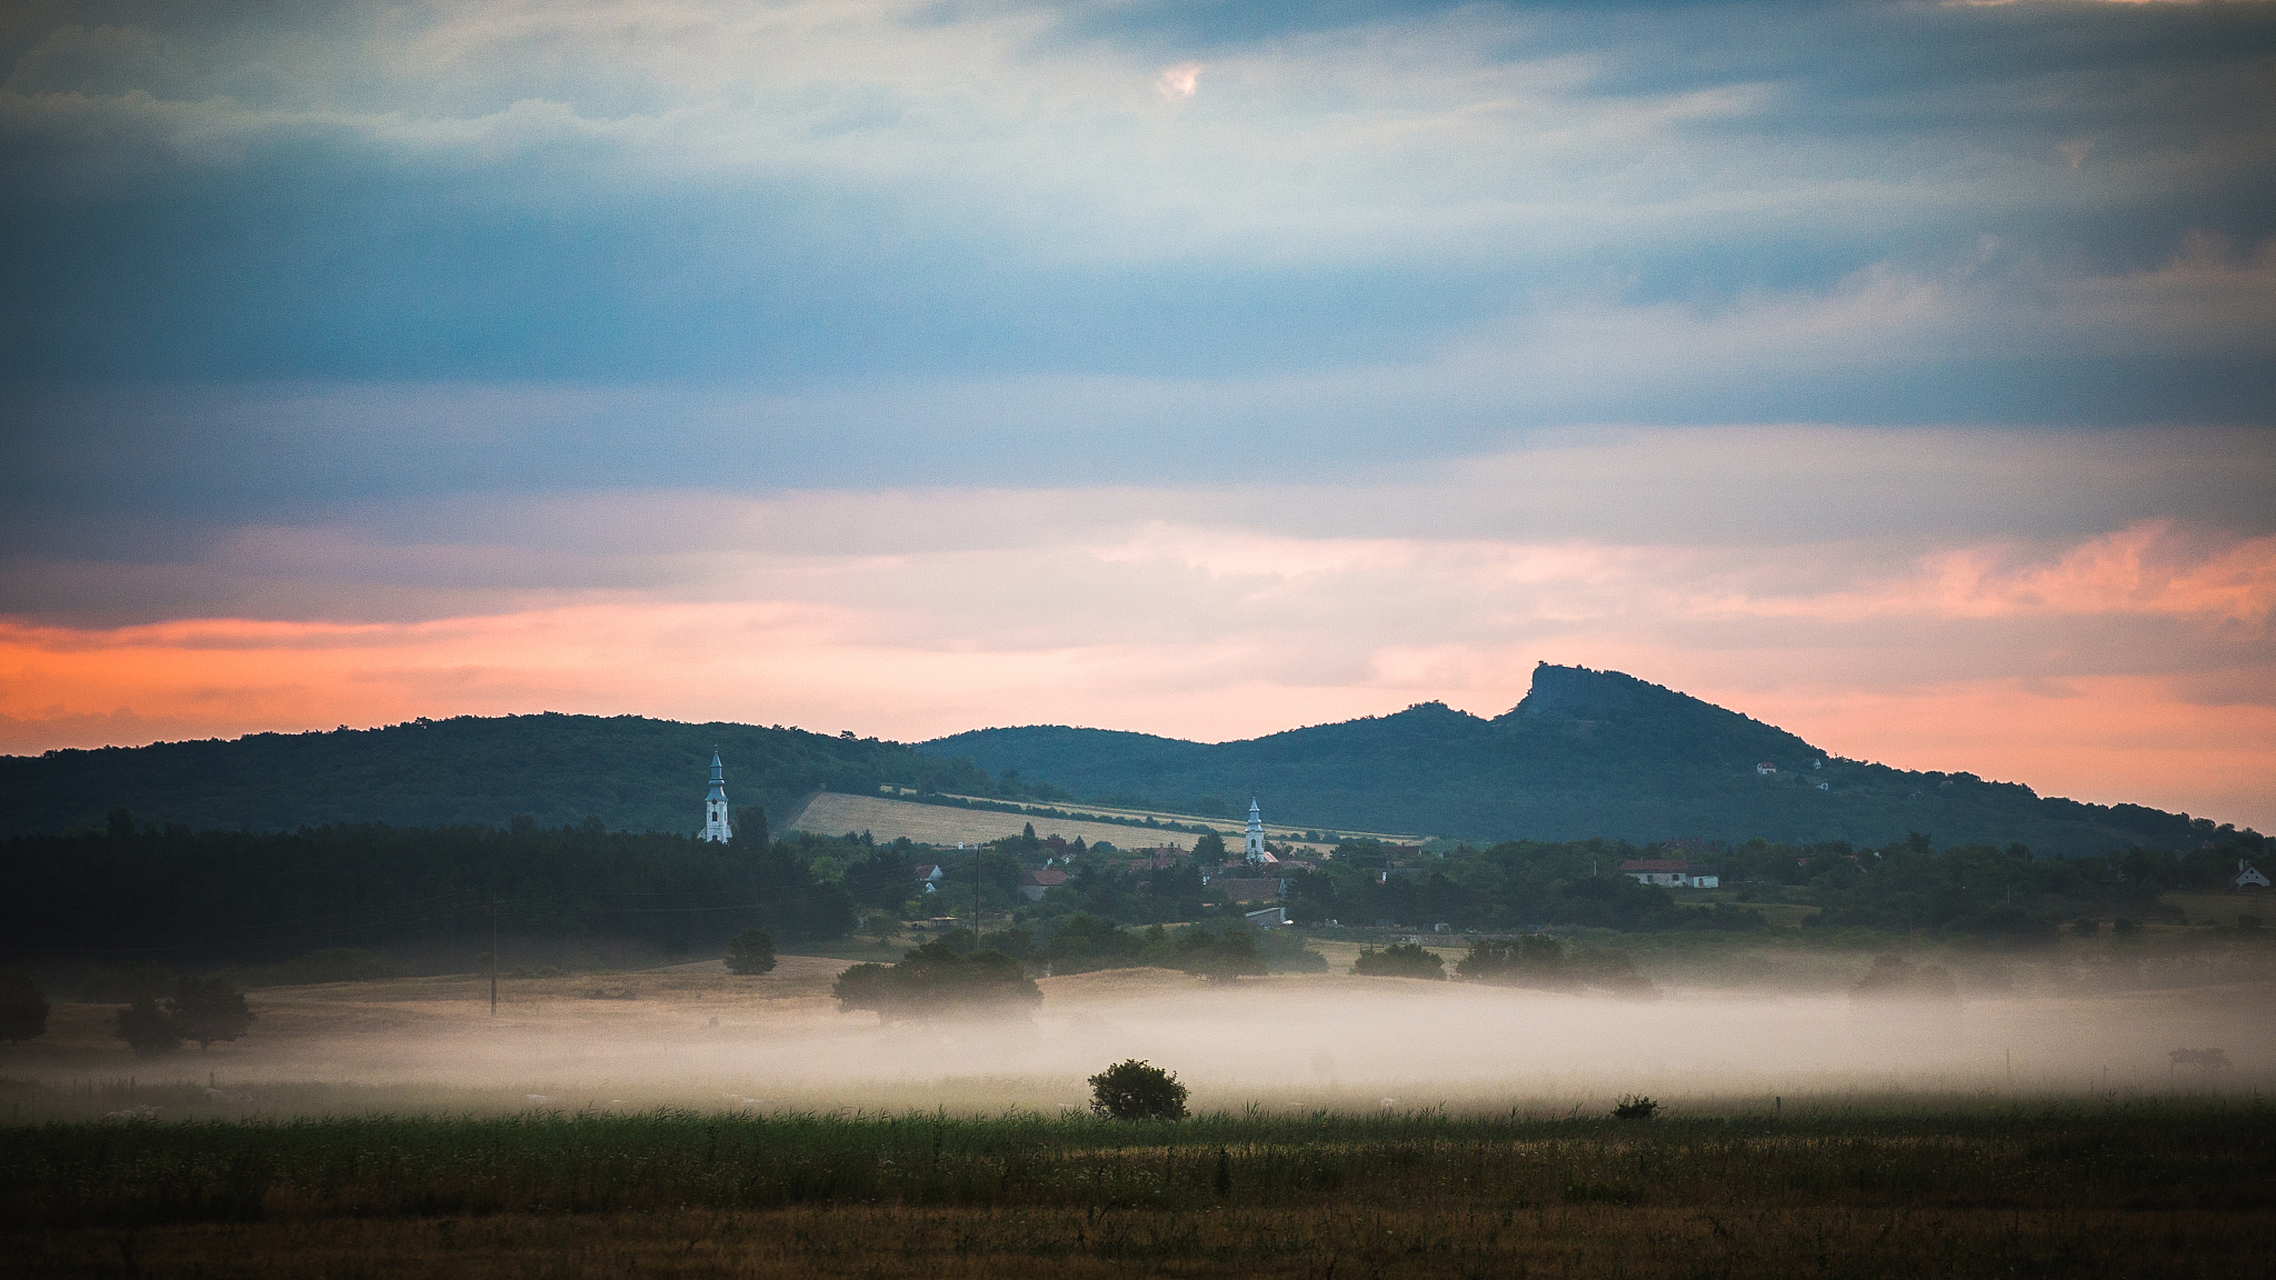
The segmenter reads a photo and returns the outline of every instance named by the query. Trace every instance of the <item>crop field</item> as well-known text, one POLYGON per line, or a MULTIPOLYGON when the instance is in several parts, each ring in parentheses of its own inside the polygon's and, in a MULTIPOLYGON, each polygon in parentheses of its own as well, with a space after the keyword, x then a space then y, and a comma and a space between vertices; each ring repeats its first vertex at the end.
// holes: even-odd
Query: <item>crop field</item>
POLYGON ((1778 1110, 1697 1100, 1682 1117, 1640 1121, 1505 1114, 1211 1114, 1173 1126, 1018 1113, 982 1118, 918 1112, 868 1115, 532 1114, 508 1117, 361 1117, 288 1121, 65 1123, 0 1129, 0 1198, 18 1275, 481 1276, 1383 1275, 2267 1275, 2276 1265, 2276 1113, 2255 1099, 2012 1100, 1788 1098, 1778 1110))

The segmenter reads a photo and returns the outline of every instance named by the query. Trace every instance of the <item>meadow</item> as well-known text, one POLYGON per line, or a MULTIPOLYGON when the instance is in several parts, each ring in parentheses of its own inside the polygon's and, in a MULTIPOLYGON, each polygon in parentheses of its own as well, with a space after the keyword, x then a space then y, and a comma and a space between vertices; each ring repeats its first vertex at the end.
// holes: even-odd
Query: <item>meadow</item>
POLYGON ((933 1113, 722 1115, 679 1111, 18 1125, 0 1131, 0 1213, 16 1243, 15 1274, 460 1275, 1353 1275, 2006 1275, 2010 1274, 2263 1275, 2276 1263, 2276 1116, 2257 1098, 1850 1097, 1691 1101, 1678 1116, 1642 1121, 1526 1112, 1214 1113, 1169 1126, 1015 1112, 986 1117, 933 1113))

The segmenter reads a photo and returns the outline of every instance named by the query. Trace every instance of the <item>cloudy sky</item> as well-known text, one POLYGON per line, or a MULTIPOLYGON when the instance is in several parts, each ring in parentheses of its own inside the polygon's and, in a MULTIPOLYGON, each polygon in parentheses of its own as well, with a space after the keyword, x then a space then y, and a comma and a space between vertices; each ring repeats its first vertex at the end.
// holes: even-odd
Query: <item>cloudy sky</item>
POLYGON ((0 13, 0 752, 543 709, 758 721, 911 739, 989 724, 1069 722, 1221 740, 1440 700, 1490 716, 1515 703, 1538 660, 1622 669, 1779 723, 1844 754, 2276 828, 2276 3, 1312 3, 603 0, 529 4, 18 3, 0 13))

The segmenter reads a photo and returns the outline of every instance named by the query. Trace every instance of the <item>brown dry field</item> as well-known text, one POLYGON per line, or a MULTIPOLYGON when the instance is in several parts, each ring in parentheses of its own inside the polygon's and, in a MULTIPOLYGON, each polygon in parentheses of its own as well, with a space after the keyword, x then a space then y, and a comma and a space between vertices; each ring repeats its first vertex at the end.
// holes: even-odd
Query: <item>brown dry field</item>
MULTIPOLYGON (((1135 826, 968 809, 889 798, 824 792, 815 796, 785 824, 785 829, 832 836, 867 830, 879 842, 905 837, 915 842, 938 846, 981 843, 1018 834, 1031 823, 1039 836, 1059 835, 1092 843, 1104 839, 1123 849, 1173 846, 1191 848, 1195 834, 1135 826)), ((1165 820, 1212 826, 1236 845, 1246 820, 1210 819, 1187 815, 1155 814, 1165 820)), ((1332 843, 1305 843, 1299 831, 1266 823, 1269 839, 1323 855, 1334 847, 1332 843)), ((1081 811, 1148 816, 1146 812, 1082 804, 1081 811)), ((1418 838, 1390 836, 1386 839, 1411 841, 1418 838)))

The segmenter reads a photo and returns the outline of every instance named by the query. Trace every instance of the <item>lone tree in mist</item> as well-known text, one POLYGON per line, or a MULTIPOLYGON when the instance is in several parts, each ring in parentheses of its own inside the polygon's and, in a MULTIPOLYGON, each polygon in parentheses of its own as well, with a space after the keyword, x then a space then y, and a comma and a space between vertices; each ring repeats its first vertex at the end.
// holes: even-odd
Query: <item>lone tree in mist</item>
POLYGON ((1188 1091, 1173 1074, 1139 1060, 1125 1060, 1088 1079, 1093 1091, 1092 1112, 1103 1117, 1134 1122, 1149 1119, 1176 1121, 1186 1118, 1188 1091))
POLYGON ((759 929, 746 929, 737 935, 727 947, 724 957, 726 966, 731 973, 743 975, 755 975, 769 973, 778 965, 771 934, 759 929))
POLYGON ((45 1033, 50 1007, 35 975, 30 969, 0 969, 0 1042, 15 1042, 34 1038, 45 1033))
POLYGON ((127 1041, 137 1058, 156 1058, 179 1048, 183 1038, 177 1033, 172 1016, 152 997, 142 996, 127 1007, 119 1009, 114 1016, 115 1035, 127 1041))
POLYGON ((172 1019, 176 1033, 183 1039, 197 1041, 202 1052, 214 1041, 234 1041, 242 1036, 255 1016, 248 1008, 243 994, 222 977, 199 978, 184 976, 178 980, 172 1007, 172 1019))
POLYGON ((1381 976, 1435 980, 1445 980, 1444 959, 1418 944, 1391 944, 1380 951, 1366 947, 1357 954, 1352 973, 1363 976, 1381 976))

